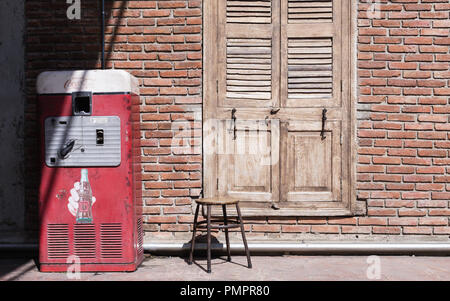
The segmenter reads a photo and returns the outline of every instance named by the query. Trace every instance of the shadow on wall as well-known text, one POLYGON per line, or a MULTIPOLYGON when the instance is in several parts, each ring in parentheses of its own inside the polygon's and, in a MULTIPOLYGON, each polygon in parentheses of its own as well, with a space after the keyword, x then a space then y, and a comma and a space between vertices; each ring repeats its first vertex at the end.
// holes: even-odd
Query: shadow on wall
POLYGON ((25 22, 24 17, 24 0, 1 0, 0 5, 0 119, 0 176, 1 180, 0 187, 0 231, 22 231, 24 226, 24 176, 23 163, 24 141, 24 100, 25 96, 24 85, 24 43, 23 38, 25 22))
MULTIPOLYGON (((86 0, 80 1, 80 19, 68 19, 68 11, 72 12, 70 5, 63 1, 49 0, 45 1, 39 0, 29 0, 26 4, 27 28, 27 40, 26 65, 28 69, 26 74, 27 102, 25 109, 26 118, 25 123, 25 154, 25 171, 27 175, 25 186, 25 209, 26 229, 33 231, 38 231, 38 199, 40 166, 40 153, 36 151, 41 143, 37 115, 38 110, 36 98, 36 78, 43 71, 100 69, 102 52, 101 22, 102 18, 101 11, 101 0, 86 0), (41 2, 47 2, 46 6, 41 2)), ((105 5, 106 32, 107 36, 105 50, 105 62, 106 68, 111 68, 110 62, 112 50, 117 39, 116 28, 120 24, 126 8, 126 1, 110 1, 106 0, 105 5), (114 18, 112 18, 112 9, 114 9, 114 18)), ((61 170, 55 168, 46 185, 51 187, 61 170)), ((46 200, 50 196, 44 194, 46 200)), ((45 205, 39 210, 45 210, 45 205)))

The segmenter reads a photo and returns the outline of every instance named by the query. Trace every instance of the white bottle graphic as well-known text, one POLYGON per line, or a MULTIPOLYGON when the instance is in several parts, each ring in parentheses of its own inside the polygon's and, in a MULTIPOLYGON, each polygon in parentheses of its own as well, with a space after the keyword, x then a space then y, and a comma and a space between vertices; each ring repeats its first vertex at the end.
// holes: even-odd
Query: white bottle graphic
POLYGON ((79 197, 77 213, 76 214, 76 223, 80 223, 84 224, 87 223, 92 223, 92 192, 90 184, 88 178, 88 169, 81 169, 81 175, 80 186, 78 192, 79 197))

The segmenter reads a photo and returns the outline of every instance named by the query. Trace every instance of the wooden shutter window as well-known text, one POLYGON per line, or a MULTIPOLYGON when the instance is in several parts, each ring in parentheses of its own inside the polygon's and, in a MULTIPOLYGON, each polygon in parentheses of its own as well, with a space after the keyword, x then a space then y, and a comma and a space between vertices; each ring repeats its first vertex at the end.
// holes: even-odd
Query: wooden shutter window
POLYGON ((333 79, 333 55, 332 38, 326 38, 308 39, 306 38, 290 38, 288 41, 288 98, 328 98, 332 97, 333 79))
POLYGON ((342 0, 307 1, 303 0, 281 0, 281 28, 281 93, 282 102, 288 107, 337 107, 341 106, 340 84, 342 77, 341 71, 342 67, 342 0))
POLYGON ((351 18, 357 6, 353 0, 208 0, 204 2, 204 99, 203 103, 204 175, 204 192, 206 197, 225 196, 241 200, 243 214, 249 216, 342 216, 352 214, 356 201, 354 182, 356 171, 351 159, 355 155, 352 145, 355 135, 353 122, 354 114, 351 104, 352 62, 351 18))
POLYGON ((333 1, 331 0, 307 1, 309 0, 288 0, 288 15, 289 23, 310 23, 332 21, 333 17, 333 1))
POLYGON ((217 20, 218 25, 217 42, 218 54, 216 83, 218 92, 219 106, 224 107, 268 107, 274 104, 279 96, 277 84, 279 75, 279 60, 280 34, 276 30, 279 23, 279 4, 277 0, 249 0, 245 1, 229 0, 209 0, 217 2, 217 20))
POLYGON ((226 14, 227 18, 227 23, 271 23, 271 17, 272 13, 271 4, 272 4, 271 0, 249 0, 245 1, 239 0, 227 0, 226 14))

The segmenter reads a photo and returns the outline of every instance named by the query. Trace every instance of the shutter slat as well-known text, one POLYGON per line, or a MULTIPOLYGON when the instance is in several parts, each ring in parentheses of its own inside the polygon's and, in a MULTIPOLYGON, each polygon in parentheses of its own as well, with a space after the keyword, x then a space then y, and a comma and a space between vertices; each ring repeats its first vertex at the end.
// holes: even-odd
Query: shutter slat
POLYGON ((270 64, 272 60, 268 59, 254 59, 248 58, 250 59, 236 58, 228 58, 227 61, 227 63, 234 64, 244 63, 263 64, 270 64))
POLYGON ((257 74, 245 75, 233 74, 229 74, 227 77, 227 79, 232 80, 265 80, 269 81, 271 80, 271 76, 269 75, 261 75, 257 74))
POLYGON ((269 86, 271 85, 271 81, 257 81, 239 80, 227 80, 227 84, 231 86, 269 86))
POLYGON ((257 92, 249 93, 235 93, 227 92, 226 95, 227 98, 249 99, 270 99, 271 97, 271 93, 255 93, 257 92))

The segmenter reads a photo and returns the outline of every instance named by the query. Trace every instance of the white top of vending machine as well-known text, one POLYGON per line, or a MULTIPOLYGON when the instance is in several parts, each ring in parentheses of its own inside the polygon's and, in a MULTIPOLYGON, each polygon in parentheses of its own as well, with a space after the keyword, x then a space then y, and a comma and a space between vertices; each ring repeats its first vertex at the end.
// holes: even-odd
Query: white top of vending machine
POLYGON ((109 70, 83 70, 61 71, 48 71, 40 73, 37 79, 37 90, 38 94, 69 94, 73 92, 78 92, 82 91, 96 93, 126 93, 139 94, 138 80, 134 76, 123 70, 109 70))

